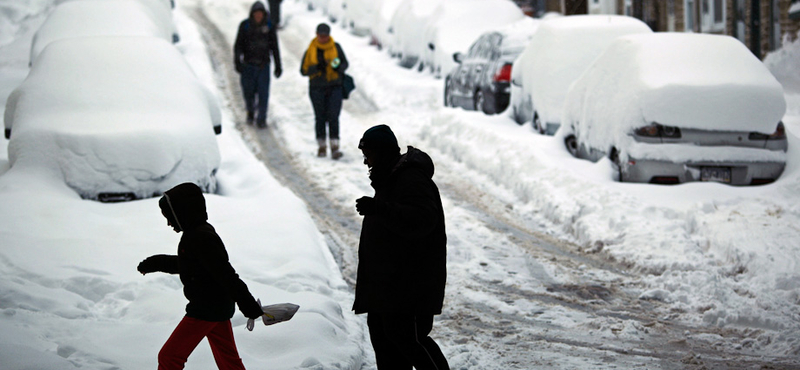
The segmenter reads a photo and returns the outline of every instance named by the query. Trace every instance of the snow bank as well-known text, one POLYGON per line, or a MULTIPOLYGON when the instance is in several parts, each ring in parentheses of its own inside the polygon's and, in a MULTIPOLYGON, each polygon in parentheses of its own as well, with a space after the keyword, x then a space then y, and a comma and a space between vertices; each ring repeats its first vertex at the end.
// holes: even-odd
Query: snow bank
POLYGON ((42 50, 49 44, 54 41, 68 38, 92 36, 149 36, 158 37, 171 42, 173 37, 171 19, 163 20, 150 8, 146 6, 138 0, 121 0, 117 1, 99 0, 76 0, 62 3, 53 10, 35 35, 32 43, 30 61, 33 62, 42 50))
POLYGON ((39 15, 52 4, 54 0, 30 0, 23 3, 17 0, 2 0, 0 3, 0 46, 4 46, 14 41, 21 29, 23 20, 29 17, 39 15))
POLYGON ((617 37, 630 34, 652 32, 647 25, 635 18, 622 16, 581 15, 554 18, 543 21, 515 68, 522 68, 522 84, 525 91, 532 96, 534 109, 538 112, 543 124, 560 122, 565 97, 570 86, 580 75, 605 49, 617 37))
MULTIPOLYGON (((769 53, 764 60, 764 63, 768 68, 782 84, 787 93, 792 94, 800 94, 800 65, 800 33, 799 31, 796 39, 790 43, 787 39, 782 48, 776 51, 769 53)), ((796 3, 792 5, 800 8, 800 3, 796 3)))
POLYGON ((99 37, 66 39, 54 42, 42 52, 25 81, 9 97, 4 115, 6 127, 12 129, 9 154, 10 166, 50 166, 59 173, 63 173, 64 180, 84 197, 96 198, 100 192, 133 193, 138 197, 150 197, 184 181, 195 181, 211 190, 216 185, 212 177, 220 161, 212 127, 220 121, 219 107, 211 94, 199 81, 176 48, 166 41, 151 37, 99 37))

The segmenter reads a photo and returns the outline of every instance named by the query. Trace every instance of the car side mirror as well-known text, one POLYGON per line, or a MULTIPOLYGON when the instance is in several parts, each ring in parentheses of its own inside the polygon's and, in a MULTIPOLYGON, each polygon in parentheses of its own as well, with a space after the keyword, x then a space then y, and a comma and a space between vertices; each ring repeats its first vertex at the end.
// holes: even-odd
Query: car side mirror
POLYGON ((521 87, 523 85, 517 80, 519 79, 513 78, 512 77, 511 83, 515 86, 521 87))
POLYGON ((429 43, 428 46, 429 49, 433 51, 434 49, 435 51, 435 45, 433 43, 429 43))
POLYGON ((456 63, 461 64, 463 60, 463 54, 459 52, 457 52, 453 54, 453 59, 456 63))

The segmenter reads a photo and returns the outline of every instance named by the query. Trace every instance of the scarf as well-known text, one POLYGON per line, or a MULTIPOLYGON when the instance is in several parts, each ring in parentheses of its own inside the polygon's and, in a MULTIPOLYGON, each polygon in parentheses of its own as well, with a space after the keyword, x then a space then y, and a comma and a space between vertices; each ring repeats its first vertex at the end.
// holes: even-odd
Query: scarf
MULTIPOLYGON (((338 52, 332 37, 330 37, 329 43, 321 44, 316 37, 311 42, 306 52, 302 67, 304 71, 308 71, 308 68, 313 65, 317 65, 319 63, 318 56, 318 50, 322 50, 326 67, 326 74, 325 74, 327 81, 332 81, 339 78, 339 74, 331 67, 330 62, 336 58, 338 58, 338 52)), ((322 71, 321 71, 309 76, 310 80, 322 76, 322 71)))

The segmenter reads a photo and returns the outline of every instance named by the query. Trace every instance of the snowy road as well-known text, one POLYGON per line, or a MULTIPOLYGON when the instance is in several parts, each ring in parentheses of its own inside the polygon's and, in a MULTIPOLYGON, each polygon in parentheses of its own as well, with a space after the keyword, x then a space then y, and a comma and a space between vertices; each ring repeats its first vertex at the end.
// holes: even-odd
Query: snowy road
MULTIPOLYGON (((344 158, 338 162, 314 157, 313 116, 307 94, 307 80, 298 74, 299 61, 321 15, 301 12, 301 6, 294 2, 284 2, 289 25, 280 32, 284 76, 273 81, 268 131, 240 124, 236 125, 271 172, 305 201, 332 250, 347 282, 354 284, 360 217, 354 212, 354 198, 372 193, 355 143, 365 129, 381 122, 394 128, 401 140, 430 152, 437 166, 436 180, 442 191, 448 220, 449 270, 445 313, 437 318, 434 335, 441 343, 453 369, 610 368, 710 369, 796 366, 796 358, 765 356, 738 346, 753 332, 687 324, 671 319, 669 308, 658 300, 638 299, 647 288, 642 282, 642 273, 601 253, 592 253, 548 231, 550 221, 536 215, 521 219, 501 186, 492 183, 491 173, 478 173, 441 147, 427 147, 438 132, 418 126, 423 121, 456 119, 440 113, 441 80, 421 80, 416 73, 400 68, 359 39, 334 26, 333 37, 345 47, 358 88, 352 98, 345 103, 342 119, 344 158)), ((220 84, 236 122, 243 122, 242 103, 230 59, 232 26, 199 8, 184 9, 202 28, 220 84)))

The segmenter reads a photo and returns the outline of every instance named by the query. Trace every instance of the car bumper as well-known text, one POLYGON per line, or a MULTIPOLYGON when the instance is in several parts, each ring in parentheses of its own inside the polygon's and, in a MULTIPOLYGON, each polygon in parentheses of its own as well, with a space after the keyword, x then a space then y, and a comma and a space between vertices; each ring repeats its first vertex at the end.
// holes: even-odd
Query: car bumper
POLYGON ((671 184, 702 181, 711 181, 725 183, 733 185, 756 185, 769 183, 778 179, 785 168, 785 162, 745 162, 741 161, 721 162, 703 161, 682 163, 660 160, 630 158, 627 162, 621 165, 620 172, 620 180, 624 182, 633 182, 671 184))

